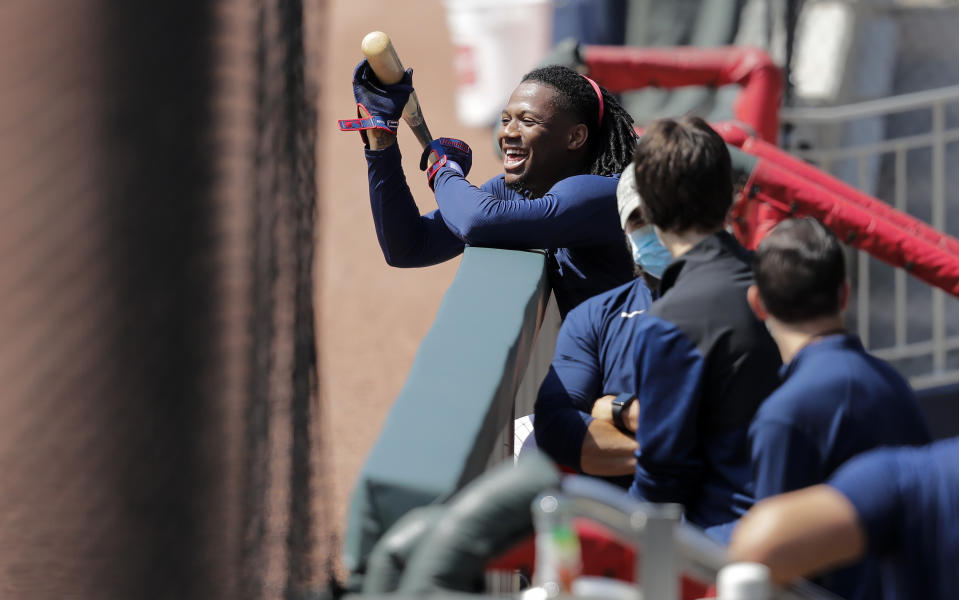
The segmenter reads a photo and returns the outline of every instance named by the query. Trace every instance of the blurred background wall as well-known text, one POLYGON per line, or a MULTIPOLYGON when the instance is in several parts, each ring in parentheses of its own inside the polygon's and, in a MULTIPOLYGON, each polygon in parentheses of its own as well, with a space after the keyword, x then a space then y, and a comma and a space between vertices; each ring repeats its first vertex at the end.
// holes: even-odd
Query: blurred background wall
MULTIPOLYGON (((5 391, 0 398, 0 596, 38 598, 296 597, 322 581, 334 557, 349 491, 459 262, 407 272, 387 267, 376 244, 368 203, 365 160, 358 136, 337 132, 334 121, 355 113, 350 82, 363 34, 377 28, 388 32, 411 67, 433 134, 461 137, 476 145, 474 172, 485 178, 499 171, 488 129, 466 129, 455 122, 451 47, 440 0, 403 3, 380 0, 358 6, 339 0, 222 0, 170 5, 86 0, 38 2, 16 0, 0 6, 0 245, 0 367, 5 391)), ((427 211, 433 200, 417 167, 419 150, 405 126, 399 136, 410 183, 427 211)))
POLYGON ((0 295, 0 374, 0 596, 14 598, 301 598, 322 579, 324 547, 333 528, 322 466, 314 307, 317 125, 319 36, 326 24, 324 0, 238 0, 227 2, 154 3, 83 0, 36 2, 16 0, 0 6, 0 295))

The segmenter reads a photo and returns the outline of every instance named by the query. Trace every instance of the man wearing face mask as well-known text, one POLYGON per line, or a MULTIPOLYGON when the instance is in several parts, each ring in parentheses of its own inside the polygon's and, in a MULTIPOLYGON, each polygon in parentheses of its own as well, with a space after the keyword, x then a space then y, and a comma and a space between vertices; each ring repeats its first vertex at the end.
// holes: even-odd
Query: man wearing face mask
POLYGON ((652 225, 644 220, 640 207, 640 198, 635 186, 635 164, 631 163, 622 175, 617 190, 617 200, 622 226, 627 235, 634 262, 640 270, 654 298, 658 297, 659 282, 666 268, 673 260, 672 256, 659 240, 652 225))
POLYGON ((651 289, 656 289, 663 271, 673 258, 659 242, 652 227, 642 219, 639 198, 634 181, 634 169, 631 163, 623 174, 616 190, 621 224, 627 235, 634 259, 643 276, 629 283, 589 299, 569 313, 560 330, 551 367, 540 389, 535 410, 534 429, 537 445, 559 463, 583 473, 602 477, 625 488, 631 485, 636 464, 635 452, 637 448, 634 433, 639 412, 636 402, 616 402, 618 395, 637 389, 632 347, 636 326, 652 302, 651 289))

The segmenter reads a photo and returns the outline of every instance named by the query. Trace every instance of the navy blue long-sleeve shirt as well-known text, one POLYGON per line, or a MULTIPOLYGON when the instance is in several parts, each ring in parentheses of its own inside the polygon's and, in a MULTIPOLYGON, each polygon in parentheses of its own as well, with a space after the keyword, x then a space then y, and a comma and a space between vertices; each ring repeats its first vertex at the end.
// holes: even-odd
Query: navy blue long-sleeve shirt
MULTIPOLYGON (((756 500, 825 482, 838 467, 856 455, 879 446, 922 445, 931 441, 927 425, 911 387, 891 366, 866 352, 856 335, 835 333, 803 347, 781 371, 783 382, 761 406, 749 430, 756 500)), ((817 583, 849 600, 879 597, 879 569, 873 557, 818 578, 817 583)))
POLYGON ((731 525, 754 503, 747 433, 749 424, 763 399, 776 387, 781 359, 772 338, 747 306, 746 291, 752 280, 750 256, 726 231, 707 236, 665 270, 660 287, 661 297, 653 303, 647 316, 638 322, 634 354, 640 410, 636 475, 629 492, 636 497, 653 502, 677 502, 684 505, 686 518, 721 541, 728 541, 731 525))
POLYGON ((876 449, 860 455, 840 467, 828 483, 850 500, 865 532, 868 550, 879 558, 882 584, 882 597, 886 600, 943 600, 954 597, 959 584, 959 438, 952 438, 921 447, 876 449))
MULTIPOLYGON (((632 282, 595 296, 583 302, 568 314, 558 333, 553 360, 539 391, 535 408, 534 432, 538 446, 560 464, 579 470, 582 445, 589 425, 594 418, 590 415, 594 401, 600 396, 630 392, 637 388, 633 351, 637 325, 652 303, 651 293, 641 277, 632 282)), ((604 478, 625 488, 631 484, 632 476, 604 478)))
POLYGON ((562 315, 587 298, 634 279, 634 265, 619 221, 615 192, 619 178, 579 174, 560 181, 543 197, 531 199, 506 186, 503 174, 491 179, 477 188, 452 168, 441 169, 434 178, 434 193, 439 209, 420 216, 403 172, 398 143, 384 150, 366 150, 371 207, 378 241, 388 264, 399 267, 419 267, 437 264, 460 254, 466 244, 511 249, 544 249, 547 253, 549 279, 562 315))

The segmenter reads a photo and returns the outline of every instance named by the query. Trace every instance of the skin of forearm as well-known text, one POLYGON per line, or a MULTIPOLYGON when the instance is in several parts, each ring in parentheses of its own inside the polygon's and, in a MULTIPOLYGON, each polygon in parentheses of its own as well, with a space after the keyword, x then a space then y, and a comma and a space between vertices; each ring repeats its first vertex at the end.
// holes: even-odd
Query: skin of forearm
POLYGON ((370 129, 372 130, 367 130, 367 135, 369 142, 370 150, 381 150, 393 145, 396 141, 396 135, 383 131, 370 129))
MULTIPOLYGON (((396 143, 396 135, 383 130, 369 129, 366 132, 370 150, 382 150, 396 143)), ((357 110, 359 118, 365 118, 370 116, 368 111, 359 106, 357 110)))
POLYGON ((865 549, 865 536, 853 507, 843 495, 826 485, 819 485, 766 499, 758 503, 741 519, 733 533, 729 548, 729 558, 734 561, 759 562, 769 566, 773 583, 782 584, 850 563, 862 555, 865 549))
MULTIPOLYGON (((594 403, 590 414, 596 419, 612 424, 612 403, 616 396, 614 395, 606 395, 597 399, 594 403)), ((623 419, 624 425, 634 433, 638 428, 638 422, 640 409, 638 400, 631 402, 623 419)))
POLYGON ((630 405, 624 419, 624 423, 631 431, 636 432, 638 428, 638 422, 640 409, 638 401, 633 401, 630 405))
POLYGON ((595 418, 589 425, 582 445, 580 461, 581 470, 585 473, 598 476, 608 476, 629 475, 635 473, 636 463, 635 453, 639 446, 634 439, 626 435, 609 422, 595 418))

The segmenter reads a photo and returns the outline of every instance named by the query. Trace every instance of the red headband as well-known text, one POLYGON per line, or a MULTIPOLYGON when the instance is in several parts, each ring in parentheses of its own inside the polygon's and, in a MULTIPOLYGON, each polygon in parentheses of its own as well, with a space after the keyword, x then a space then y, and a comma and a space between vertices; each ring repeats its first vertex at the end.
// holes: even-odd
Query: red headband
POLYGON ((604 103, 602 95, 600 88, 596 82, 590 78, 585 75, 581 75, 592 87, 596 94, 598 101, 599 110, 598 125, 602 124, 604 113, 604 103))

